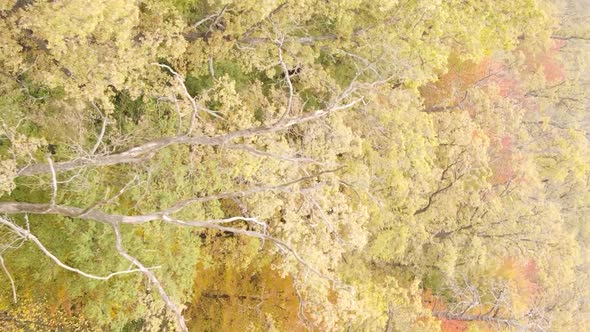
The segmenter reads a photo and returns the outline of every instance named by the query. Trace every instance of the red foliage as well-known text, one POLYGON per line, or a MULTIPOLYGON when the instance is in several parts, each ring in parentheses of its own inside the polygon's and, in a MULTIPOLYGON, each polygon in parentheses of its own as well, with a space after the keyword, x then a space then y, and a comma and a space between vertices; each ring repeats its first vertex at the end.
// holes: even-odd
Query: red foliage
MULTIPOLYGON (((424 99, 426 109, 436 106, 447 105, 456 105, 463 101, 464 92, 479 81, 483 77, 487 75, 490 59, 485 59, 479 63, 475 63, 470 61, 461 61, 456 57, 452 56, 448 62, 448 71, 440 75, 437 81, 426 85, 420 88, 421 95, 424 99)), ((465 104, 462 106, 469 111, 469 105, 465 104)))
POLYGON ((523 94, 519 85, 518 81, 512 74, 509 67, 505 63, 492 62, 490 64, 486 78, 483 82, 483 85, 489 87, 493 86, 498 89, 498 95, 503 98, 510 97, 521 97, 523 94))
POLYGON ((454 320, 441 319, 441 331, 446 332, 462 332, 467 331, 469 326, 467 322, 454 320))
POLYGON ((509 135, 504 135, 501 139, 501 149, 504 150, 511 150, 512 146, 512 137, 509 135))
POLYGON ((504 134, 499 136, 492 132, 488 132, 488 136, 491 142, 489 152, 491 158, 490 165, 493 175, 491 179, 491 184, 506 184, 507 182, 515 179, 517 175, 518 156, 514 154, 513 148, 514 140, 512 136, 508 134, 504 134))
POLYGON ((530 69, 533 70, 540 67, 543 71, 545 78, 549 83, 553 83, 563 81, 565 78, 565 72, 563 64, 557 59, 557 54, 566 44, 566 42, 562 40, 554 40, 552 46, 545 51, 534 54, 526 54, 527 58, 527 63, 530 69))

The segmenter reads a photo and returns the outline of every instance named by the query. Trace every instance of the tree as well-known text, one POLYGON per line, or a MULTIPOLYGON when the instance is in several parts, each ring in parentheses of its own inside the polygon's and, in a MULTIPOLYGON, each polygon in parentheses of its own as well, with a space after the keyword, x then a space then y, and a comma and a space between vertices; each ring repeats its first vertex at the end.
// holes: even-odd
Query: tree
MULTIPOLYGON (((474 318, 473 312, 440 313, 422 305, 423 288, 429 288, 438 295, 461 274, 482 277, 481 285, 494 285, 486 271, 500 256, 533 259, 539 267, 541 293, 554 305, 556 292, 566 282, 582 280, 575 270, 580 264, 580 239, 567 227, 583 206, 576 197, 585 190, 587 138, 556 120, 560 110, 581 106, 574 94, 579 85, 574 79, 560 85, 555 50, 546 49, 552 22, 543 3, 532 1, 445 1, 305 1, 296 3, 276 1, 143 1, 132 3, 111 0, 90 5, 83 2, 17 1, 1 8, 3 41, 0 64, 5 81, 1 88, 0 205, 4 272, 15 283, 5 291, 52 289, 30 300, 45 301, 66 312, 81 312, 90 325, 112 329, 187 329, 195 310, 184 310, 196 290, 212 298, 252 297, 245 282, 239 284, 243 294, 212 292, 213 282, 198 279, 209 271, 224 271, 229 265, 242 273, 256 274, 270 267, 292 284, 301 325, 309 329, 332 330, 430 330, 441 328, 438 318, 474 318), (566 256, 559 271, 552 271, 552 263, 566 256), (540 105, 537 114, 529 105, 540 105)), ((262 320, 251 329, 284 327, 277 312, 256 313, 262 320)), ((456 286, 448 297, 460 298, 462 287, 456 286)), ((218 279, 235 276, 218 272, 218 279)))

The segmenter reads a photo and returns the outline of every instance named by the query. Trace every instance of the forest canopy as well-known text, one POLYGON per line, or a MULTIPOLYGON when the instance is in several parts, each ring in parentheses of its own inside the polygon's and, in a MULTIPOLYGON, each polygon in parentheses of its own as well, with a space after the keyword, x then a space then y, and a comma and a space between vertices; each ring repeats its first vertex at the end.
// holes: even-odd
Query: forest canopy
POLYGON ((584 1, 506 0, 102 0, 98 1, 0 0, 0 327, 7 331, 579 331, 590 330, 590 133, 589 94, 590 27, 584 1))

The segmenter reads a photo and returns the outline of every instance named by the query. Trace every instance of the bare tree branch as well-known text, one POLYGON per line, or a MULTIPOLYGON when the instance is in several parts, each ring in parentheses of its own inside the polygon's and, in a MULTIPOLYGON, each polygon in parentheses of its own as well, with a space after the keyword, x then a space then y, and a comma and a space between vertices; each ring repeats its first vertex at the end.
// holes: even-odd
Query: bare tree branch
POLYGON ((51 173, 52 193, 50 204, 51 207, 55 206, 56 202, 57 192, 58 188, 56 175, 56 171, 54 167, 53 161, 49 155, 47 155, 47 159, 48 163, 51 173))
POLYGON ((108 223, 140 224, 161 219, 163 215, 175 214, 191 204, 202 203, 214 200, 225 199, 250 195, 263 192, 281 192, 288 191, 291 186, 298 183, 316 178, 323 174, 336 172, 344 167, 341 167, 336 169, 328 170, 316 173, 285 183, 273 186, 264 186, 256 187, 240 191, 214 194, 200 197, 191 198, 179 201, 171 207, 164 210, 142 215, 132 216, 105 213, 99 210, 93 209, 89 210, 71 206, 61 205, 52 206, 48 204, 19 202, 0 202, 0 213, 11 214, 27 213, 42 214, 53 214, 86 220, 93 220, 108 223))
POLYGON ((394 332, 395 324, 394 320, 395 314, 395 309, 392 302, 389 303, 388 316, 388 320, 387 320, 385 332, 394 332))
MULTIPOLYGON (((65 269, 76 273, 88 278, 98 280, 107 280, 115 276, 125 274, 133 273, 141 271, 137 269, 121 271, 111 273, 106 276, 97 276, 72 267, 62 262, 54 255, 41 243, 39 239, 27 230, 1 217, 0 218, 0 223, 11 228, 15 232, 21 236, 31 241, 36 244, 39 249, 48 257, 52 260, 59 266, 65 269)), ((159 267, 153 267, 154 269, 159 267)))
POLYGON ((207 21, 208 21, 218 16, 218 14, 211 14, 200 20, 196 22, 193 26, 193 28, 197 28, 201 25, 207 21))
POLYGON ((223 146, 223 148, 228 149, 243 150, 255 155, 288 161, 292 162, 301 163, 308 163, 320 165, 327 165, 327 163, 320 162, 314 159, 310 158, 294 156, 294 157, 275 154, 266 151, 262 151, 248 145, 244 144, 228 144, 223 146))
POLYGON ((284 43, 285 38, 283 35, 280 40, 276 40, 276 44, 278 45, 278 54, 279 62, 283 71, 285 80, 287 83, 289 90, 289 95, 286 109, 277 122, 283 121, 282 120, 291 113, 292 105, 293 104, 294 90, 292 82, 290 77, 289 70, 283 58, 283 52, 282 48, 284 43))
MULTIPOLYGON (((333 112, 348 109, 354 106, 364 99, 360 97, 345 104, 337 104, 327 108, 295 117, 285 119, 270 126, 262 126, 249 128, 215 136, 207 136, 191 137, 185 135, 159 138, 132 148, 125 151, 102 156, 96 156, 89 158, 80 158, 69 161, 54 163, 54 168, 56 172, 61 172, 87 166, 105 166, 142 161, 150 157, 158 151, 169 146, 180 144, 214 146, 225 145, 238 138, 244 138, 273 133, 307 122, 323 117, 333 112)), ((47 173, 51 171, 51 167, 47 164, 34 164, 23 167, 18 174, 27 176, 47 173)), ((344 94, 337 98, 338 103, 355 90, 353 89, 347 89, 344 94)))
POLYGON ((4 271, 8 278, 9 278, 12 290, 13 297, 13 301, 16 305, 17 301, 17 298, 16 287, 13 279, 9 271, 5 265, 4 259, 3 258, 1 254, 0 257, 0 264, 1 264, 4 271))
POLYGON ((101 130, 98 137, 96 142, 90 152, 90 155, 94 155, 102 142, 106 129, 106 128, 108 121, 108 116, 102 113, 101 111, 96 104, 97 103, 91 102, 96 111, 100 114, 103 119, 101 130))
POLYGON ((280 249, 289 253, 302 265, 310 271, 320 277, 328 280, 335 284, 339 284, 338 281, 322 273, 314 267, 312 266, 305 260, 289 245, 285 242, 269 235, 259 232, 236 228, 223 226, 218 223, 206 221, 184 221, 167 216, 169 215, 165 215, 161 218, 166 222, 180 226, 186 226, 213 229, 225 232, 257 238, 263 240, 267 240, 275 244, 280 249))
POLYGON ((178 83, 181 87, 184 94, 191 104, 192 106, 193 112, 191 116, 191 120, 186 135, 190 135, 194 127, 196 119, 200 119, 198 113, 200 109, 215 117, 223 119, 223 117, 208 109, 199 107, 194 97, 191 96, 184 82, 184 77, 167 65, 158 63, 152 64, 158 66, 167 70, 173 75, 178 83))
POLYGON ((310 321, 305 314, 305 303, 306 303, 300 291, 298 283, 299 282, 295 282, 296 278, 292 276, 294 282, 293 287, 294 285, 294 289, 299 301, 298 310, 298 317, 301 322, 307 327, 309 331, 313 331, 313 325, 310 321))
POLYGON ((208 61, 210 74, 212 79, 215 81, 216 77, 215 78, 215 73, 213 60, 213 56, 211 54, 208 61))
POLYGON ((530 326, 520 323, 517 319, 507 318, 503 318, 483 315, 463 314, 454 314, 447 312, 433 312, 432 314, 434 317, 441 318, 448 320, 468 321, 469 322, 474 321, 479 322, 483 322, 493 324, 503 325, 509 327, 514 327, 526 330, 528 330, 530 326))
POLYGON ((83 217, 85 215, 92 210, 97 208, 101 206, 107 205, 111 203, 121 196, 132 184, 138 180, 138 176, 135 176, 135 177, 119 190, 119 192, 108 199, 101 201, 99 201, 93 204, 89 207, 84 210, 78 217, 79 218, 83 217))
POLYGON ((249 38, 256 30, 266 22, 270 20, 272 20, 273 16, 280 12, 282 10, 288 5, 289 1, 285 1, 277 7, 271 11, 267 17, 265 19, 258 22, 252 26, 246 31, 241 39, 241 40, 245 40, 249 38))
POLYGON ((162 298, 168 307, 175 315, 179 325, 182 331, 188 332, 184 317, 182 315, 181 310, 177 306, 170 298, 164 289, 159 280, 155 277, 154 273, 147 268, 136 258, 125 251, 122 244, 122 238, 117 222, 112 224, 116 240, 116 246, 117 250, 121 256, 133 263, 148 279, 158 290, 162 298))

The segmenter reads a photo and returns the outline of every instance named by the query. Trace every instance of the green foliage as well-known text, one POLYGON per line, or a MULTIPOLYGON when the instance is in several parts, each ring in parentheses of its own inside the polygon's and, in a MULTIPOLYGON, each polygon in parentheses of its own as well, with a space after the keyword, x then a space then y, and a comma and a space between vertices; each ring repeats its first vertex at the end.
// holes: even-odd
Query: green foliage
MULTIPOLYGON (((533 309, 544 310, 554 330, 568 330, 587 309, 576 295, 588 280, 588 217, 590 164, 583 88, 574 73, 581 65, 573 54, 561 59, 572 67, 558 65, 556 45, 548 42, 554 20, 547 4, 539 1, 322 1, 143 0, 138 2, 112 0, 94 3, 42 1, 12 3, 0 6, 0 73, 0 194, 3 201, 46 203, 52 201, 54 188, 51 172, 31 177, 21 172, 30 164, 92 160, 84 167, 56 173, 55 203, 127 216, 146 215, 197 197, 204 200, 141 225, 120 225, 125 249, 153 271, 172 300, 183 309, 193 330, 251 329, 384 330, 389 323, 397 331, 436 331, 444 327, 423 301, 430 295, 444 299, 448 309, 462 304, 457 280, 470 279, 483 295, 488 284, 501 281, 510 284, 512 306, 501 313, 501 317, 520 317, 533 309), (165 218, 199 221, 236 217, 258 217, 267 227, 241 222, 225 224, 246 232, 263 231, 283 241, 284 245, 210 229, 172 225, 165 218), (185 141, 200 139, 207 144, 169 144, 132 160, 99 166, 93 162, 133 149, 147 142, 180 137, 185 141), (279 130, 269 130, 289 119, 301 119, 354 101, 355 105, 279 130), (204 201, 206 196, 247 190, 265 186, 268 190, 204 201), (220 143, 204 138, 242 131, 250 134, 220 143), (536 266, 533 275, 518 266, 530 261, 536 266), (530 284, 535 284, 535 292, 522 291, 530 284)), ((59 268, 29 240, 17 249, 5 247, 0 236, 0 252, 28 302, 47 305, 47 312, 84 317, 79 321, 95 328, 121 331, 177 329, 175 316, 141 273, 118 276, 102 283, 59 268)), ((63 263, 100 276, 129 268, 129 262, 117 254, 112 226, 83 218, 56 214, 45 212, 11 215, 11 221, 29 229, 63 263)), ((40 316, 11 306, 11 317, 40 316)), ((8 282, 1 292, 9 295, 8 282)))

